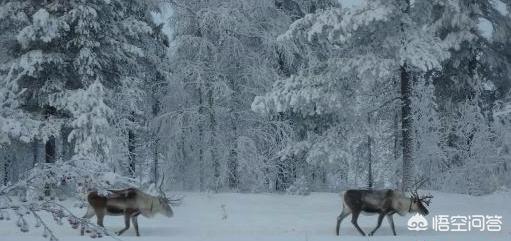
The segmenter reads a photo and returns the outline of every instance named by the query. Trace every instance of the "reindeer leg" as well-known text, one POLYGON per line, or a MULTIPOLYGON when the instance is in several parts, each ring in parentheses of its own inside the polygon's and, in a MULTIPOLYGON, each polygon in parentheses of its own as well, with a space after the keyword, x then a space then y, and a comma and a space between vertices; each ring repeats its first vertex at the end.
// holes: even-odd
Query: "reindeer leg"
POLYGON ((139 212, 131 216, 132 222, 136 232, 137 237, 138 236, 140 236, 138 225, 138 215, 140 214, 139 212))
POLYGON ((125 228, 117 232, 117 236, 118 234, 119 236, 127 230, 129 229, 130 225, 130 214, 126 212, 124 216, 125 220, 125 228))
POLYGON ((340 225, 343 219, 349 215, 350 213, 345 211, 344 208, 342 212, 337 218, 336 229, 336 235, 339 236, 340 234, 340 225))
POLYGON ((393 213, 388 215, 387 214, 387 219, 389 223, 392 230, 394 236, 396 236, 396 234, 393 218, 393 213))
POLYGON ((356 211, 358 212, 353 211, 352 214, 352 219, 351 221, 352 223, 355 227, 360 233, 363 236, 365 236, 365 234, 361 228, 359 226, 357 222, 360 212, 361 211, 356 211))
POLYGON ((101 209, 97 208, 99 209, 96 209, 95 211, 97 218, 97 225, 103 227, 104 227, 103 222, 105 214, 105 210, 101 209))
POLYGON ((381 213, 378 218, 377 226, 369 233, 369 236, 373 236, 374 234, 381 225, 382 223, 382 221, 385 215, 384 213, 381 213))

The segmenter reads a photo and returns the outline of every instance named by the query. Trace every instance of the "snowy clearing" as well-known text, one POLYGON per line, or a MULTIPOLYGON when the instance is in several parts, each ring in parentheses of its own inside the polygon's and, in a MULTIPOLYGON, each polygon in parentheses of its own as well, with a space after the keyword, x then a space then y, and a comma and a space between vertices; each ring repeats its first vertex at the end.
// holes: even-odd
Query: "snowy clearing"
MULTIPOLYGON (((334 236, 335 220, 341 209, 339 194, 330 193, 314 193, 308 196, 298 196, 274 194, 249 194, 227 193, 216 194, 200 193, 185 193, 185 202, 180 206, 175 208, 175 217, 170 219, 160 216, 153 219, 139 218, 139 224, 142 237, 136 237, 132 228, 119 238, 125 240, 145 240, 149 241, 170 240, 194 241, 203 240, 273 240, 277 241, 292 240, 385 240, 420 241, 487 240, 498 241, 511 240, 511 229, 508 221, 511 216, 511 210, 507 204, 511 197, 511 193, 500 193, 480 197, 432 192, 435 197, 430 208, 431 213, 428 220, 434 215, 498 215, 503 216, 502 232, 461 232, 409 231, 405 225, 410 215, 403 217, 395 216, 397 237, 392 236, 386 220, 373 237, 362 237, 357 233, 348 219, 344 220, 341 226, 341 237, 334 236)), ((0 227, 0 239, 23 241, 43 240, 40 230, 21 234, 12 220, 0 227)), ((66 225, 59 227, 54 227, 61 241, 92 240, 87 237, 80 237, 79 232, 66 225)), ((113 231, 123 228, 122 218, 109 216, 105 220, 107 229, 113 231)), ((358 220, 364 231, 370 231, 375 225, 377 216, 363 216, 358 220)), ((72 208, 74 212, 80 216, 84 213, 84 209, 72 208)), ((106 236, 103 240, 114 240, 106 236)))

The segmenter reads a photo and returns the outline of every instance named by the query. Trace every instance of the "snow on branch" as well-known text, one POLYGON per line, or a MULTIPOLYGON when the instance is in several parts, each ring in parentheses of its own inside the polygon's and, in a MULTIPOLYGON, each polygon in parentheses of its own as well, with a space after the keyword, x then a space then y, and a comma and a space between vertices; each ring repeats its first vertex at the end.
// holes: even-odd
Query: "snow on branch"
POLYGON ((30 202, 17 200, 10 197, 12 191, 16 190, 16 186, 22 185, 26 184, 26 181, 5 187, 0 192, 0 221, 11 221, 11 214, 14 214, 17 220, 16 222, 17 226, 21 232, 29 232, 31 227, 29 223, 30 218, 34 221, 33 228, 41 228, 43 232, 42 236, 51 241, 57 241, 58 239, 55 233, 49 225, 47 221, 41 215, 41 211, 51 216, 55 223, 59 225, 63 225, 66 218, 71 228, 81 230, 82 234, 86 233, 92 238, 100 238, 105 236, 109 236, 115 240, 120 240, 103 227, 98 226, 92 223, 87 219, 78 217, 65 207, 55 202, 47 201, 32 201, 30 202))
POLYGON ((34 227, 43 229, 43 237, 47 238, 52 241, 58 240, 54 232, 47 223, 44 216, 51 216, 56 224, 62 225, 65 218, 73 229, 80 229, 82 234, 86 233, 92 238, 96 238, 113 235, 103 228, 91 223, 87 220, 76 216, 68 209, 56 202, 50 201, 45 201, 45 197, 50 196, 55 196, 57 192, 68 196, 77 196, 79 199, 84 194, 92 190, 95 190, 101 193, 106 193, 108 189, 118 187, 135 186, 134 181, 111 172, 107 165, 98 161, 81 159, 73 159, 68 161, 58 161, 54 163, 39 164, 25 175, 25 177, 16 183, 3 187, 0 191, 0 220, 5 220, 9 221, 11 216, 17 217, 17 225, 21 232, 29 232, 30 228, 28 220, 34 220, 34 227), (62 193, 66 191, 70 193, 62 193), (44 213, 48 215, 41 215, 44 213))
POLYGON ((82 159, 75 159, 67 161, 58 161, 55 163, 40 163, 26 174, 25 178, 14 185, 6 188, 5 192, 17 190, 22 190, 25 196, 24 199, 29 200, 36 199, 45 195, 49 192, 70 190, 74 193, 64 193, 68 196, 74 196, 86 193, 92 190, 95 190, 101 193, 106 193, 108 188, 117 187, 135 186, 134 180, 119 175, 110 171, 107 164, 98 161, 82 159))
POLYGON ((299 39, 311 42, 317 38, 325 38, 332 42, 336 42, 343 43, 352 37, 353 32, 357 31, 361 27, 366 26, 376 21, 386 21, 392 14, 395 10, 393 5, 387 4, 383 1, 368 1, 361 6, 356 8, 347 10, 334 8, 307 15, 303 18, 291 24, 288 31, 278 38, 279 41, 284 41, 288 39, 299 39))

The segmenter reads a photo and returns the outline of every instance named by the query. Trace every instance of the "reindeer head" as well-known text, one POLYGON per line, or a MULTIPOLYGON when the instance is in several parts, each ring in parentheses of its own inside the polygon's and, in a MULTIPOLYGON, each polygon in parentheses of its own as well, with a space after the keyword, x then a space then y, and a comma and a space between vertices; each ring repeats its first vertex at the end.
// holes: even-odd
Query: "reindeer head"
POLYGON ((429 206, 433 197, 433 196, 429 194, 427 195, 419 195, 418 193, 418 189, 425 183, 427 179, 423 179, 416 182, 413 186, 412 190, 410 193, 410 205, 409 212, 416 212, 424 216, 429 214, 429 212, 426 206, 429 206))
POLYGON ((416 190, 411 195, 410 199, 411 201, 410 208, 410 212, 417 212, 422 215, 424 215, 424 216, 429 214, 429 212, 426 206, 429 206, 433 197, 432 195, 421 195, 420 197, 416 190))
POLYGON ((172 217, 173 215, 173 211, 171 207, 170 206, 170 202, 162 188, 162 186, 164 182, 164 175, 163 173, 161 182, 158 188, 160 194, 158 198, 159 204, 160 209, 159 209, 161 213, 168 217, 172 217))

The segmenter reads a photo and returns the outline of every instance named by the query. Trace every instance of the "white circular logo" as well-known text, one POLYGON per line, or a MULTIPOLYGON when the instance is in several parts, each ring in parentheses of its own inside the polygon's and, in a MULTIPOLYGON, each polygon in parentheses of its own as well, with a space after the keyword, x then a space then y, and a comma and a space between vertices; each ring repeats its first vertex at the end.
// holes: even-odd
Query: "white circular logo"
POLYGON ((407 225, 409 230, 416 231, 424 231, 428 229, 428 222, 425 217, 422 216, 417 213, 408 220, 407 225))

